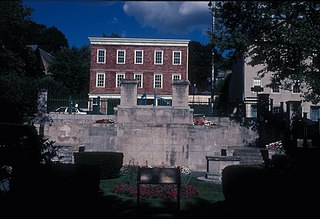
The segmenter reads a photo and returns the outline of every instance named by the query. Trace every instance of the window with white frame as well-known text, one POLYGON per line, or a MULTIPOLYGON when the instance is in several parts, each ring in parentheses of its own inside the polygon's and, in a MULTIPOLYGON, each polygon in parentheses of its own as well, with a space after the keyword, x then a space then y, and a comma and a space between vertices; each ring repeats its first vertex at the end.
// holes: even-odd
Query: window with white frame
POLYGON ((154 64, 163 64, 163 51, 159 50, 156 50, 154 53, 154 64))
POLYGON ((253 86, 261 86, 261 78, 253 78, 253 86))
POLYGON ((177 80, 181 80, 181 74, 173 74, 172 77, 172 81, 177 80))
POLYGON ((143 74, 137 73, 134 74, 134 80, 135 78, 138 82, 138 88, 143 88, 143 74))
POLYGON ((154 77, 154 88, 162 88, 162 74, 155 74, 154 77))
POLYGON ((313 121, 318 121, 320 118, 320 107, 318 106, 311 106, 310 109, 310 119, 313 121))
POLYGON ((125 50, 117 50, 117 64, 125 64, 125 50))
POLYGON ((181 51, 173 51, 173 65, 181 65, 181 51))
POLYGON ((272 88, 272 93, 280 93, 280 85, 278 83, 274 83, 271 88, 272 88))
POLYGON ((134 63, 137 64, 143 64, 143 50, 135 50, 135 58, 134 63))
POLYGON ((275 113, 281 113, 281 106, 274 106, 273 109, 273 113, 277 114, 275 113))
POLYGON ((292 93, 300 93, 301 92, 299 83, 295 83, 292 88, 292 93))
POLYGON ((102 64, 106 63, 106 50, 104 49, 97 49, 97 63, 104 63, 102 64))
POLYGON ((96 76, 96 87, 105 87, 105 73, 97 73, 96 76))
POLYGON ((120 87, 121 85, 122 78, 123 79, 125 79, 125 74, 123 73, 117 73, 116 76, 116 87, 120 87))

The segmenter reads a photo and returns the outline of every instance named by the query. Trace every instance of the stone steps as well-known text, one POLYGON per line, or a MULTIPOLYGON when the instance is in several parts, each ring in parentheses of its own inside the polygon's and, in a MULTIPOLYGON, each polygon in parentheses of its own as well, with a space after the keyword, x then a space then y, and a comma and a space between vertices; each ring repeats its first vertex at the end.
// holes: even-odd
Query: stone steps
POLYGON ((227 150, 234 156, 236 156, 241 157, 240 164, 263 164, 264 162, 262 155, 260 151, 260 148, 244 147, 238 146, 240 147, 227 147, 226 150, 227 150))

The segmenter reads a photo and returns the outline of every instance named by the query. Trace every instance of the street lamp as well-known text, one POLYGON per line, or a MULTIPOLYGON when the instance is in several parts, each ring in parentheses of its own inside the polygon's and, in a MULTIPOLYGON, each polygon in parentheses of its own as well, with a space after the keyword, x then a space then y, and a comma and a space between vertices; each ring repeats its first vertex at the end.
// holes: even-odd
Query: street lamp
POLYGON ((214 7, 215 9, 215 1, 209 1, 208 5, 210 10, 211 16, 211 32, 210 36, 211 42, 211 98, 212 116, 214 112, 214 88, 216 80, 215 76, 214 65, 214 48, 213 39, 213 35, 215 20, 214 7))

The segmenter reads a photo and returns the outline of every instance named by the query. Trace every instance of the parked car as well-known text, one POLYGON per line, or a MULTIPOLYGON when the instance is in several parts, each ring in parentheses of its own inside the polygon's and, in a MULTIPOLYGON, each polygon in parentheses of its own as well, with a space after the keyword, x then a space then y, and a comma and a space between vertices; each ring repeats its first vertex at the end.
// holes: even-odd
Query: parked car
MULTIPOLYGON (((69 114, 69 107, 60 107, 55 110, 54 111, 53 113, 64 114, 69 114)), ((74 114, 86 114, 88 113, 76 107, 71 107, 71 113, 74 114)))

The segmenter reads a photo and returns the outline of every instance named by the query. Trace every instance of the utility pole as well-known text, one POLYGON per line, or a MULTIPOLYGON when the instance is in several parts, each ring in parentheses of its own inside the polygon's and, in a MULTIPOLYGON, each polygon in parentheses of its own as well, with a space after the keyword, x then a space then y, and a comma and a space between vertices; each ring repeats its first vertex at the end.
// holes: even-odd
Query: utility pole
POLYGON ((214 97, 216 78, 215 79, 214 61, 214 48, 213 37, 215 21, 215 11, 214 13, 215 5, 215 1, 210 1, 208 4, 210 10, 211 18, 211 32, 210 36, 211 42, 211 98, 212 116, 214 113, 214 97))

